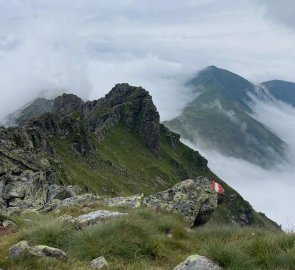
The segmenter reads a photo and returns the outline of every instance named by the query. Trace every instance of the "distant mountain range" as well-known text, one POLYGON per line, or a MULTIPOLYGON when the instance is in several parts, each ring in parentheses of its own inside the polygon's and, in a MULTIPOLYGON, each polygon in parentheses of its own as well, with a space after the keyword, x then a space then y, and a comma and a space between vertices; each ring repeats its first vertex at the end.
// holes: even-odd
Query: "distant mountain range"
MULTIPOLYGON (((185 107, 179 116, 169 121, 163 122, 167 127, 180 134, 182 138, 186 139, 197 145, 216 150, 225 155, 232 157, 244 159, 248 161, 266 168, 271 167, 285 160, 287 146, 285 142, 280 138, 268 127, 254 118, 254 112, 252 108, 253 102, 252 98, 255 97, 259 99, 272 98, 286 103, 295 107, 295 83, 278 80, 272 80, 256 85, 236 74, 226 70, 213 66, 209 66, 200 72, 186 84, 193 89, 194 97, 185 107)), ((9 126, 18 125, 23 122, 42 113, 52 111, 54 100, 42 98, 38 98, 15 112, 8 115, 6 118, 5 126, 9 126)))
POLYGON ((266 95, 295 106, 295 83, 276 80, 265 82, 259 85, 255 85, 242 77, 229 71, 212 66, 210 66, 198 73, 198 75, 187 83, 193 90, 195 98, 188 103, 179 116, 169 121, 163 123, 172 130, 180 134, 184 138, 198 145, 202 144, 206 148, 213 149, 218 151, 225 155, 237 158, 241 158, 266 168, 273 166, 273 165, 286 159, 286 143, 263 124, 252 117, 254 113, 251 106, 253 104, 252 97, 260 98, 266 95))

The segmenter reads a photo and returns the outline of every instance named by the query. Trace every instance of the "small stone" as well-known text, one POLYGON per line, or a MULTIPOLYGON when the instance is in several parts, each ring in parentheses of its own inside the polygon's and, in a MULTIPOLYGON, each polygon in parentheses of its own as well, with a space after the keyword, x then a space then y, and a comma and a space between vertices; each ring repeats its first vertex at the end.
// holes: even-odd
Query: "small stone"
POLYGON ((51 247, 44 245, 39 245, 30 248, 30 252, 33 256, 34 255, 41 257, 47 257, 54 258, 60 260, 66 260, 67 258, 67 254, 63 251, 59 249, 51 247))
POLYGON ((223 268, 221 268, 216 264, 210 260, 203 256, 197 255, 194 255, 190 256, 183 262, 174 268, 173 270, 220 270, 223 268))
POLYGON ((101 257, 99 257, 91 261, 91 267, 94 269, 101 269, 108 266, 108 262, 106 260, 102 255, 101 257))
POLYGON ((18 227, 13 221, 9 220, 4 220, 2 224, 4 228, 8 228, 17 229, 18 227))

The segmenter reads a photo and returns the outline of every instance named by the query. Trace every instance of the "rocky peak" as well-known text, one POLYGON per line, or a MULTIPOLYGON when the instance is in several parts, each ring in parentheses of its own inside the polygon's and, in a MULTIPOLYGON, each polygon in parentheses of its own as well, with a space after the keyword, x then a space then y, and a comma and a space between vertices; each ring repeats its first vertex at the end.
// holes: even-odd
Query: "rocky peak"
POLYGON ((159 156, 160 148, 160 118, 156 107, 153 102, 149 92, 140 87, 135 87, 125 83, 121 84, 118 84, 103 98, 99 100, 85 103, 83 107, 83 111, 86 124, 89 130, 95 133, 98 137, 102 137, 109 129, 120 122, 123 123, 127 131, 137 133, 141 136, 145 143, 156 156, 159 156))
POLYGON ((77 112, 81 111, 82 106, 84 103, 82 99, 77 96, 73 94, 65 94, 65 93, 58 97, 54 100, 53 111, 54 112, 60 115, 67 115, 73 112, 77 112))

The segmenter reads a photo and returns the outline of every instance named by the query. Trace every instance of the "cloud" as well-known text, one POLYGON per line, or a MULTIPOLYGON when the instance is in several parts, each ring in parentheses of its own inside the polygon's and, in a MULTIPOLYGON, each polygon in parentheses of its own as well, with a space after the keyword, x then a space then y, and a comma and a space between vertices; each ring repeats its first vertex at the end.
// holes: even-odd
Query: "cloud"
POLYGON ((282 2, 275 0, 256 0, 260 3, 264 5, 266 18, 271 19, 269 20, 274 20, 294 30, 295 28, 295 16, 294 18, 295 2, 292 0, 285 0, 282 2))
POLYGON ((289 152, 289 163, 279 164, 272 168, 267 170, 241 159, 226 157, 215 151, 209 150, 204 147, 201 142, 196 146, 187 141, 185 143, 194 148, 199 150, 209 161, 209 166, 216 174, 233 187, 247 200, 251 203, 256 210, 266 213, 268 217, 283 225, 284 229, 294 229, 295 223, 295 209, 289 206, 295 205, 295 198, 294 194, 295 186, 294 180, 295 170, 295 108, 277 100, 266 98, 262 101, 253 97, 253 102, 252 107, 254 111, 253 117, 268 127, 288 144, 289 152))
POLYGON ((208 65, 215 64, 244 75, 254 81, 279 77, 283 79, 295 80, 294 69, 294 61, 295 53, 292 47, 295 41, 295 36, 285 29, 275 25, 264 19, 264 9, 255 1, 233 1, 226 0, 221 3, 212 0, 198 1, 157 1, 129 0, 120 2, 112 0, 106 2, 90 0, 80 1, 67 1, 47 0, 6 1, 0 0, 0 118, 39 95, 40 91, 47 89, 52 96, 64 91, 73 92, 80 95, 85 99, 102 97, 116 82, 128 82, 142 86, 151 92, 163 116, 164 120, 177 111, 185 104, 181 95, 176 94, 182 79, 189 76, 208 65))

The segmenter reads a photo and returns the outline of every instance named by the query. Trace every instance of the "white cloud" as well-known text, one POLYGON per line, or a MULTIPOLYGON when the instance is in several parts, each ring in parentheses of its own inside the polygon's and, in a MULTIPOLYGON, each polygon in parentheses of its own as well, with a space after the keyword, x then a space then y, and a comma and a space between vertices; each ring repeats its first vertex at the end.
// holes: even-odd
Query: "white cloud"
POLYGON ((295 209, 293 206, 295 203, 295 195, 294 197, 295 185, 294 179, 295 171, 295 108, 288 105, 282 102, 273 100, 268 100, 262 101, 255 99, 253 105, 254 113, 253 117, 264 124, 269 127, 287 143, 289 148, 289 162, 284 164, 278 164, 277 166, 267 170, 241 159, 226 157, 217 152, 209 150, 203 147, 201 143, 195 146, 186 141, 185 143, 199 150, 209 161, 209 167, 220 177, 233 187, 247 200, 251 203, 256 210, 266 213, 268 217, 283 225, 285 229, 295 229, 295 209))
MULTIPOLYGON (((0 115, 3 116, 38 95, 39 90, 61 88, 78 94, 85 98, 92 97, 96 98, 104 94, 117 82, 125 81, 141 85, 152 93, 161 111, 167 111, 169 103, 174 104, 172 97, 180 98, 175 92, 179 84, 174 85, 173 76, 187 76, 208 65, 215 64, 239 73, 255 81, 278 77, 295 81, 294 68, 295 51, 292 46, 295 40, 294 34, 264 19, 264 10, 257 2, 241 0, 233 2, 229 0, 218 2, 210 0, 200 1, 147 1, 139 0, 117 1, 111 0, 106 2, 89 0, 81 1, 52 1, 20 0, 8 1, 1 0, 0 8, 0 115)), ((170 117, 168 112, 162 118, 170 117)), ((185 103, 181 101, 178 109, 185 103)))

